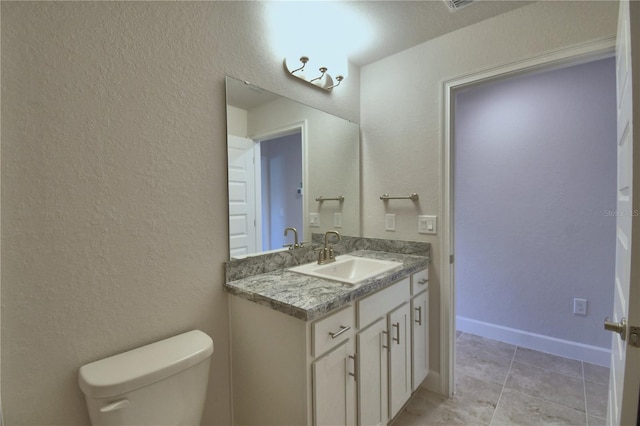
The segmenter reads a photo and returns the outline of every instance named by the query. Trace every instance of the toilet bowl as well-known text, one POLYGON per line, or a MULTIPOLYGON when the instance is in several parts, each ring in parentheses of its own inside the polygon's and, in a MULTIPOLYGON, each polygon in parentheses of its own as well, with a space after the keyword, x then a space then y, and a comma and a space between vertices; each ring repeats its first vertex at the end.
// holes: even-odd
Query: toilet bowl
POLYGON ((198 330, 185 333, 82 366, 79 371, 79 385, 84 394, 90 417, 93 426, 120 426, 131 425, 142 426, 179 425, 200 425, 208 382, 210 359, 213 352, 213 342, 209 336, 198 330))

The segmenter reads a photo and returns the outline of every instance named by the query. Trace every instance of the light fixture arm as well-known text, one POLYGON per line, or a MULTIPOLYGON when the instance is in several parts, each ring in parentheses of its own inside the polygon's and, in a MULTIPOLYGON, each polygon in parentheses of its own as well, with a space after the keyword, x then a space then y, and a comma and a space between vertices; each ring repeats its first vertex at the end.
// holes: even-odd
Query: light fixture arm
POLYGON ((290 60, 290 58, 285 58, 284 63, 285 69, 289 74, 310 84, 316 87, 330 92, 335 87, 339 86, 344 79, 344 75, 341 74, 334 77, 330 76, 328 67, 323 65, 319 67, 320 75, 314 78, 310 79, 306 77, 304 72, 306 65, 310 63, 310 56, 302 55, 296 60, 290 60), (303 66, 297 66, 298 60, 303 66), (291 70, 295 66, 297 67, 291 70))
POLYGON ((325 89, 329 90, 339 86, 341 82, 342 82, 344 78, 342 75, 339 75, 335 77, 335 79, 338 83, 328 87, 325 89))
POLYGON ((305 56, 301 56, 300 59, 300 61, 303 65, 300 67, 294 70, 290 71, 291 74, 304 69, 309 60, 309 58, 305 56))
POLYGON ((319 80, 324 76, 328 69, 325 67, 320 67, 319 70, 321 73, 321 75, 311 80, 309 80, 309 82, 313 82, 314 81, 319 80))

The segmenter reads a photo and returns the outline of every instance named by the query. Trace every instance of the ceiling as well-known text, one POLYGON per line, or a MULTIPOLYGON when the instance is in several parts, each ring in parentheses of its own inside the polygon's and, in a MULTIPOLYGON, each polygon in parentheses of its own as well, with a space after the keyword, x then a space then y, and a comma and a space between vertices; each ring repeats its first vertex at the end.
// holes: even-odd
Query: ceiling
POLYGON ((360 51, 350 55, 349 61, 361 67, 439 36, 526 5, 533 1, 487 0, 479 0, 454 11, 450 10, 445 0, 428 0, 406 1, 402 0, 388 1, 359 0, 343 2, 352 7, 356 13, 364 17, 372 24, 376 40, 369 46, 360 51))
MULTIPOLYGON (((533 1, 489 0, 479 0, 454 11, 450 10, 445 0, 416 0, 412 1, 398 0, 358 0, 354 1, 339 1, 343 6, 353 8, 352 12, 363 18, 371 25, 374 38, 370 45, 350 54, 349 61, 359 67, 369 64, 439 36, 526 5, 533 1)), ((241 108, 248 109, 273 99, 273 94, 251 85, 247 86, 254 90, 234 90, 228 93, 227 103, 241 108)), ((243 86, 242 82, 231 82, 239 87, 243 86)), ((326 27, 330 28, 335 23, 331 22, 326 27)), ((318 1, 306 3, 310 6, 318 1)))

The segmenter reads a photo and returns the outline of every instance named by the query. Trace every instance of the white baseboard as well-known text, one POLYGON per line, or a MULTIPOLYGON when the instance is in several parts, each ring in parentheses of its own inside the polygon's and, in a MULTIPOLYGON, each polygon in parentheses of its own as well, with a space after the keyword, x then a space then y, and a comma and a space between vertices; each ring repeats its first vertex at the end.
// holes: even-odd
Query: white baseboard
POLYGON ((425 388, 430 391, 437 393, 442 394, 441 378, 439 372, 431 370, 425 380, 421 385, 421 387, 425 388))
POLYGON ((604 348, 556 338, 533 333, 458 316, 456 318, 456 326, 457 330, 464 333, 468 333, 543 352, 578 360, 601 366, 609 367, 611 353, 609 348, 604 348))

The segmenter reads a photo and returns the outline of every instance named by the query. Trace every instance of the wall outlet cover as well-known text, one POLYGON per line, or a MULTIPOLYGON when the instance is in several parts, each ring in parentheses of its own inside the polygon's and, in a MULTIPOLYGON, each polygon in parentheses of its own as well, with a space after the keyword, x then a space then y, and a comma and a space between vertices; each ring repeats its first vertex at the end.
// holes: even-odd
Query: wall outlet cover
POLYGON ((342 226, 342 213, 335 212, 333 216, 334 220, 334 227, 337 228, 341 228, 342 226))
POLYGON ((429 215, 418 215, 418 232, 425 234, 437 234, 437 217, 429 215))
POLYGON ((395 231, 395 214, 385 214, 385 231, 395 231))
POLYGON ((586 299, 574 298, 574 302, 573 313, 576 315, 587 315, 587 301, 586 299))
POLYGON ((309 216, 309 226, 312 227, 320 227, 320 217, 319 213, 310 213, 309 216))

